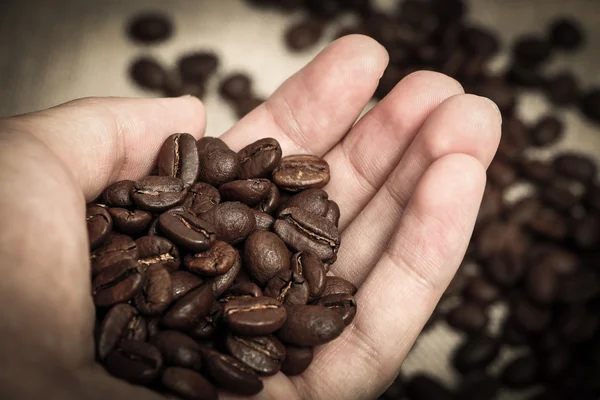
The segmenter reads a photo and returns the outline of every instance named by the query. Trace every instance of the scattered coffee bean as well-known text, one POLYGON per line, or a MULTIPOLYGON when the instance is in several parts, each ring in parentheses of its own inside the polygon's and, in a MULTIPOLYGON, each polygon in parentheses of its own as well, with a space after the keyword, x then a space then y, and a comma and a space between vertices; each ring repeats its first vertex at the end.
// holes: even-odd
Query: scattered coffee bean
POLYGON ((108 211, 112 217, 113 224, 116 229, 128 235, 135 236, 147 230, 153 218, 152 214, 146 211, 140 210, 130 210, 123 208, 110 208, 108 211))
POLYGON ((196 82, 202 82, 215 73, 218 67, 219 63, 218 57, 213 52, 198 52, 196 53, 186 54, 181 57, 178 62, 178 69, 183 81, 196 82))
POLYGON ((155 265, 161 265, 169 272, 175 272, 179 267, 181 262, 178 249, 172 242, 165 238, 158 236, 145 236, 136 240, 135 242, 138 252, 138 262, 147 268, 149 268, 155 265))
POLYGON ((558 119, 552 116, 547 116, 538 121, 538 123, 532 128, 531 132, 532 142, 537 146, 547 146, 556 143, 563 135, 564 127, 562 122, 558 119))
POLYGON ((550 25, 550 40, 553 47, 563 50, 574 51, 583 45, 585 39, 584 34, 578 22, 572 19, 564 18, 559 18, 550 25))
POLYGON ((134 201, 141 209, 152 212, 163 212, 179 204, 185 199, 187 192, 183 186, 183 182, 181 179, 165 176, 150 176, 135 182, 132 196, 134 201))
POLYGON ((173 300, 173 289, 170 274, 161 264, 156 264, 146 269, 146 274, 145 281, 140 292, 134 298, 134 303, 136 307, 143 315, 154 316, 162 314, 173 300))
POLYGON ((250 396, 257 394, 263 389, 263 384, 256 373, 235 359, 231 357, 212 351, 206 356, 205 361, 209 375, 219 386, 226 389, 231 392, 241 395, 250 396))
POLYGON ((184 330, 194 327, 203 318, 210 312, 215 296, 210 285, 205 284, 190 291, 174 303, 164 315, 162 320, 162 324, 169 329, 184 330))
POLYGON ((299 305, 307 304, 309 299, 309 287, 308 283, 301 274, 291 270, 286 270, 280 272, 269 280, 265 288, 264 293, 267 296, 277 299, 277 301, 286 306, 299 305))
POLYGON ((285 40, 289 49, 295 51, 301 51, 309 48, 317 43, 321 38, 323 31, 323 25, 320 21, 311 19, 306 19, 296 24, 289 27, 285 35, 285 40))
POLYGON ((188 368, 199 371, 202 366, 202 353, 199 344, 194 340, 185 334, 175 331, 161 331, 152 337, 150 341, 160 352, 166 365, 188 368))
POLYGON ((130 75, 133 81, 144 89, 155 90, 161 90, 165 88, 167 84, 167 72, 156 60, 148 57, 144 57, 134 61, 130 68, 130 75))
POLYGON ((228 76, 224 78, 219 87, 219 92, 222 97, 227 100, 236 102, 237 101, 251 97, 252 93, 252 83, 251 79, 247 74, 237 73, 228 76))
POLYGON ((568 106, 574 104, 576 104, 580 96, 580 87, 577 78, 571 73, 567 71, 562 71, 546 80, 546 87, 545 89, 547 97, 553 104, 560 106, 568 106))
POLYGON ((491 362, 495 360, 499 352, 501 344, 498 340, 486 335, 477 335, 469 338, 456 348, 452 358, 452 362, 454 366, 460 373, 465 374, 469 372, 482 369, 488 366, 491 362))
POLYGON ((129 25, 128 31, 131 38, 142 43, 149 44, 167 40, 172 35, 173 27, 169 17, 160 13, 152 12, 139 15, 132 19, 129 25))

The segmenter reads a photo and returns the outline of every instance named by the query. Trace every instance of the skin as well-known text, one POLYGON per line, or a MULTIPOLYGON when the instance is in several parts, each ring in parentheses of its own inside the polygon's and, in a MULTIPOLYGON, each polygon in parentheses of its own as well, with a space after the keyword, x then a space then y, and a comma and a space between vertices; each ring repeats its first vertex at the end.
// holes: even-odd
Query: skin
MULTIPOLYGON (((387 63, 388 55, 378 43, 364 36, 348 36, 333 43, 297 74, 288 79, 266 102, 221 136, 236 151, 260 137, 274 137, 281 143, 284 154, 312 153, 324 156, 331 166, 332 178, 326 189, 340 206, 342 245, 333 272, 357 285, 358 314, 340 338, 316 351, 314 364, 301 376, 290 379, 281 374, 265 379, 265 390, 255 399, 373 399, 383 392, 396 376, 405 357, 459 265, 469 241, 485 185, 485 172, 495 152, 500 138, 501 119, 496 106, 488 99, 466 94, 455 80, 435 72, 417 72, 407 77, 381 102, 356 122, 373 93, 387 63)), ((109 183, 124 179, 136 179, 149 173, 162 142, 174 132, 188 132, 200 139, 205 130, 205 114, 200 100, 190 97, 171 99, 82 99, 36 113, 0 120, 0 274, 0 303, 4 305, 0 328, 0 389, 3 399, 158 399, 162 396, 110 377, 94 361, 93 341, 94 311, 90 290, 87 233, 84 219, 86 202, 94 200, 109 183)))

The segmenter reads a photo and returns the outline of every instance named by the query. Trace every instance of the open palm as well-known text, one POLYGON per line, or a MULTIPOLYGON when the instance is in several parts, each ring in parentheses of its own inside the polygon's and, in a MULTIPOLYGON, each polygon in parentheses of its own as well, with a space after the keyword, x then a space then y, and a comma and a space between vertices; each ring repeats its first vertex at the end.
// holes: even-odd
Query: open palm
MULTIPOLYGON (((388 61, 384 48, 364 36, 348 36, 333 43, 303 69, 284 83, 270 98, 221 137, 234 151, 264 136, 278 139, 285 155, 310 152, 322 156, 331 164, 332 180, 325 189, 341 208, 340 230, 343 243, 331 271, 360 287, 356 297, 359 308, 354 321, 337 340, 316 350, 313 365, 300 377, 288 378, 281 374, 265 379, 265 389, 257 399, 373 399, 395 378, 402 362, 458 266, 467 247, 485 184, 485 170, 493 157, 500 137, 500 116, 492 101, 464 93, 458 82, 434 72, 417 72, 402 80, 386 98, 356 122, 373 93, 388 61)), ((84 99, 45 111, 0 121, 0 303, 4 306, 0 323, 0 389, 3 399, 158 399, 162 396, 113 378, 95 364, 93 346, 94 308, 90 291, 90 270, 84 205, 97 197, 104 187, 117 180, 136 179, 149 173, 163 140, 174 132, 188 132, 199 138, 204 134, 205 118, 202 104, 193 97, 170 99, 84 99)))

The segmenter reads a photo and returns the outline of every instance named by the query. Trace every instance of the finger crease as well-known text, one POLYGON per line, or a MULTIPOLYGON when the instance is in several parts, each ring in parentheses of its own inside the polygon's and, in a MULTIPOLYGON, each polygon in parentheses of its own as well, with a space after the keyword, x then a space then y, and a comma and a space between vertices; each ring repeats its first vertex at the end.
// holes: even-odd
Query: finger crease
POLYGON ((286 111, 285 113, 290 122, 289 124, 284 125, 277 116, 279 113, 275 112, 270 101, 264 103, 267 111, 276 126, 292 143, 294 145, 300 149, 302 153, 308 154, 312 153, 308 149, 299 142, 297 138, 303 136, 296 116, 294 110, 285 99, 281 100, 286 111))
POLYGON ((389 247, 385 249, 384 254, 390 261, 393 267, 395 267, 400 270, 406 272, 414 281, 424 292, 428 292, 434 289, 435 286, 429 277, 420 269, 416 268, 406 261, 404 257, 401 252, 397 251, 392 252, 392 251, 389 247))
POLYGON ((364 187, 366 192, 372 193, 376 192, 378 188, 372 184, 370 180, 362 170, 355 164, 354 159, 349 156, 352 151, 347 150, 345 143, 346 143, 345 139, 341 146, 342 153, 345 159, 347 160, 355 180, 360 186, 364 187))

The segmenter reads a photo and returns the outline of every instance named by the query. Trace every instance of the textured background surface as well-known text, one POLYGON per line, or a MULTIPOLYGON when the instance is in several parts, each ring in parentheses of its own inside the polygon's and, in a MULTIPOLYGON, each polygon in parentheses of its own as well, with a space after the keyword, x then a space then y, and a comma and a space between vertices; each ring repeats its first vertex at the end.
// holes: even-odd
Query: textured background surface
MULTIPOLYGON (((240 0, 78 0, 5 0, 0 3, 0 117, 49 107, 78 97, 91 96, 153 96, 133 86, 126 73, 130 61, 141 54, 150 54, 171 66, 180 53, 196 49, 215 49, 221 58, 220 77, 234 70, 246 71, 255 78, 255 85, 258 95, 267 96, 287 77, 306 63, 327 43, 327 39, 310 51, 291 55, 284 47, 282 36, 286 27, 302 16, 285 16, 275 12, 253 10, 240 0), (125 23, 134 13, 149 9, 164 10, 176 20, 176 33, 172 40, 158 46, 141 47, 129 42, 124 34, 125 23)), ((593 0, 470 0, 472 21, 497 27, 505 45, 520 34, 531 32, 542 33, 550 20, 560 14, 572 15, 581 20, 588 33, 588 44, 584 51, 573 55, 555 57, 550 70, 566 67, 576 72, 584 84, 600 84, 600 24, 596 18, 600 13, 600 2, 593 0)), ((582 150, 600 157, 600 130, 582 119, 575 109, 552 110, 537 94, 527 94, 521 102, 520 113, 525 121, 533 121, 545 113, 560 114, 567 122, 568 136, 557 147, 582 150)), ((407 373, 425 370, 432 371, 448 382, 452 382, 453 374, 446 361, 449 346, 462 338, 440 323, 435 330, 424 335, 412 352, 404 367, 407 373)), ((208 135, 219 135, 236 121, 231 109, 217 97, 214 89, 218 80, 213 78, 205 101, 208 115, 208 135)), ((502 55, 493 62, 499 69, 507 59, 502 55)), ((382 7, 394 4, 393 0, 381 0, 382 7)), ((506 393, 503 399, 517 399, 512 393, 506 393)), ((497 321, 503 313, 501 308, 496 308, 497 321)), ((330 37, 336 29, 332 26, 328 31, 330 37)), ((538 153, 541 158, 547 155, 546 151, 538 153)))

